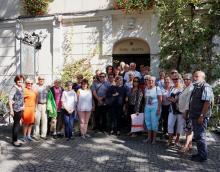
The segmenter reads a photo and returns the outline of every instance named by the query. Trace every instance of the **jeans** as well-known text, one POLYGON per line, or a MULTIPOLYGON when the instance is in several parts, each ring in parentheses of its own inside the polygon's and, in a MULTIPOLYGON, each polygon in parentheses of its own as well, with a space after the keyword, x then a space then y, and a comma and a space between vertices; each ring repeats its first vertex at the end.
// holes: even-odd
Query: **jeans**
POLYGON ((19 130, 20 126, 20 122, 23 111, 15 112, 14 110, 14 115, 13 119, 14 121, 12 129, 12 141, 15 142, 17 141, 19 130))
POLYGON ((208 151, 207 150, 206 135, 206 131, 208 120, 208 118, 204 118, 203 124, 198 124, 198 119, 192 119, 192 123, 194 135, 195 141, 196 139, 198 154, 201 158, 206 160, 207 158, 208 151))
POLYGON ((71 114, 69 114, 65 111, 63 111, 64 117, 65 131, 65 137, 67 138, 71 138, 72 136, 73 129, 74 123, 75 111, 71 114))
POLYGON ((155 103, 151 105, 147 105, 146 104, 144 113, 145 115, 145 122, 148 130, 156 132, 158 131, 158 129, 159 115, 157 113, 158 103, 155 103))
POLYGON ((41 137, 46 137, 47 133, 47 129, 48 119, 46 112, 46 104, 38 104, 37 106, 36 119, 35 123, 34 136, 39 137, 40 133, 40 125, 41 127, 41 137))

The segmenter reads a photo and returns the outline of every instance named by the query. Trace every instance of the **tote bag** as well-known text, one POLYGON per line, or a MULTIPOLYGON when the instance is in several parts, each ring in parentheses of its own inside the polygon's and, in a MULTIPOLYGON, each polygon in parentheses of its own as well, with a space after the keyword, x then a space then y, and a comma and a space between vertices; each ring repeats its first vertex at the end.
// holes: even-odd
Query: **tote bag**
POLYGON ((131 133, 143 131, 144 129, 144 114, 142 113, 137 114, 139 115, 135 114, 132 114, 131 117, 131 124, 132 122, 131 127, 131 133))

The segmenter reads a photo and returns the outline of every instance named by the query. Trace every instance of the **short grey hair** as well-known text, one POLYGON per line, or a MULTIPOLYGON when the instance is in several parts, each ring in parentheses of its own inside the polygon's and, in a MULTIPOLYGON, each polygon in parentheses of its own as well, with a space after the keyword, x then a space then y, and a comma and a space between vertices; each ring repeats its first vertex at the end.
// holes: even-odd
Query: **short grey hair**
POLYGON ((183 75, 183 79, 188 79, 192 80, 192 74, 191 73, 187 73, 183 75))
POLYGON ((33 84, 33 79, 29 78, 28 77, 25 81, 25 83, 29 83, 32 82, 33 84))
POLYGON ((204 80, 206 76, 205 73, 206 72, 204 72, 200 70, 198 71, 194 72, 200 74, 203 78, 204 80))
POLYGON ((155 82, 156 81, 156 77, 154 76, 150 76, 149 79, 153 80, 155 82))

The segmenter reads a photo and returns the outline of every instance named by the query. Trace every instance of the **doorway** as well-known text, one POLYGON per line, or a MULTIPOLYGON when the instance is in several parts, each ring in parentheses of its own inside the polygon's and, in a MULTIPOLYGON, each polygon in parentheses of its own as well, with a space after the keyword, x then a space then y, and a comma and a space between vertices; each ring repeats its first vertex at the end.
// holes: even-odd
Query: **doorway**
POLYGON ((145 40, 138 38, 126 38, 121 40, 120 40, 115 43, 113 49, 113 56, 112 54, 113 60, 113 66, 115 67, 119 65, 121 61, 126 62, 124 63, 130 64, 131 62, 135 62, 137 66, 137 70, 139 70, 139 66, 142 65, 149 66, 150 68, 150 48, 148 44, 145 40))
POLYGON ((114 67, 119 66, 120 62, 122 62, 122 61, 126 63, 126 64, 130 64, 131 62, 135 62, 137 67, 136 69, 139 70, 139 66, 142 65, 146 66, 150 66, 150 54, 114 54, 112 55, 113 57, 113 65, 114 67))

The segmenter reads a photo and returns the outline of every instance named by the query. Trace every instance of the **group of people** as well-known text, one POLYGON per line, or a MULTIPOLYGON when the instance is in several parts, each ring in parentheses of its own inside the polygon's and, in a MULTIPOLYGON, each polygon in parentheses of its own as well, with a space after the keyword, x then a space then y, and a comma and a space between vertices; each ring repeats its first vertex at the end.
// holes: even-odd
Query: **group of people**
MULTIPOLYGON (((196 71, 192 74, 188 73, 181 76, 176 69, 168 73, 160 71, 158 79, 150 74, 150 68, 143 65, 140 66, 140 71, 136 70, 136 64, 132 62, 129 65, 121 62, 119 67, 107 66, 105 73, 97 69, 90 87, 87 79, 84 79, 82 75, 78 75, 76 79, 76 83, 69 81, 65 83, 66 89, 61 88, 61 80, 55 80, 53 86, 49 87, 44 84, 44 78, 39 75, 37 84, 33 86, 33 80, 29 79, 25 79, 25 89, 23 86, 24 76, 18 75, 14 78, 15 84, 10 93, 9 98, 10 112, 14 119, 12 134, 12 142, 14 146, 22 146, 18 140, 18 136, 20 121, 22 121, 23 129, 23 142, 33 141, 33 137, 36 139, 46 139, 47 134, 57 137, 64 135, 68 141, 73 137, 74 121, 75 117, 79 119, 80 136, 84 139, 91 136, 87 132, 91 114, 93 114, 93 119, 92 126, 95 131, 107 132, 110 134, 120 135, 123 128, 132 128, 131 114, 137 114, 144 113, 144 123, 148 134, 146 139, 142 142, 156 144, 156 137, 159 129, 162 131, 164 137, 168 139, 167 146, 172 146, 179 145, 179 138, 181 134, 185 133, 186 137, 186 141, 185 145, 181 147, 180 152, 185 153, 192 148, 192 138, 194 137, 197 143, 198 154, 192 156, 192 160, 201 162, 207 160, 207 148, 205 136, 205 132, 208 120, 211 114, 211 103, 213 98, 213 94, 211 86, 205 82, 205 73, 202 71, 196 71), (35 127, 32 133, 32 126, 35 127)), ((135 137, 136 133, 129 133, 130 137, 135 137)))

